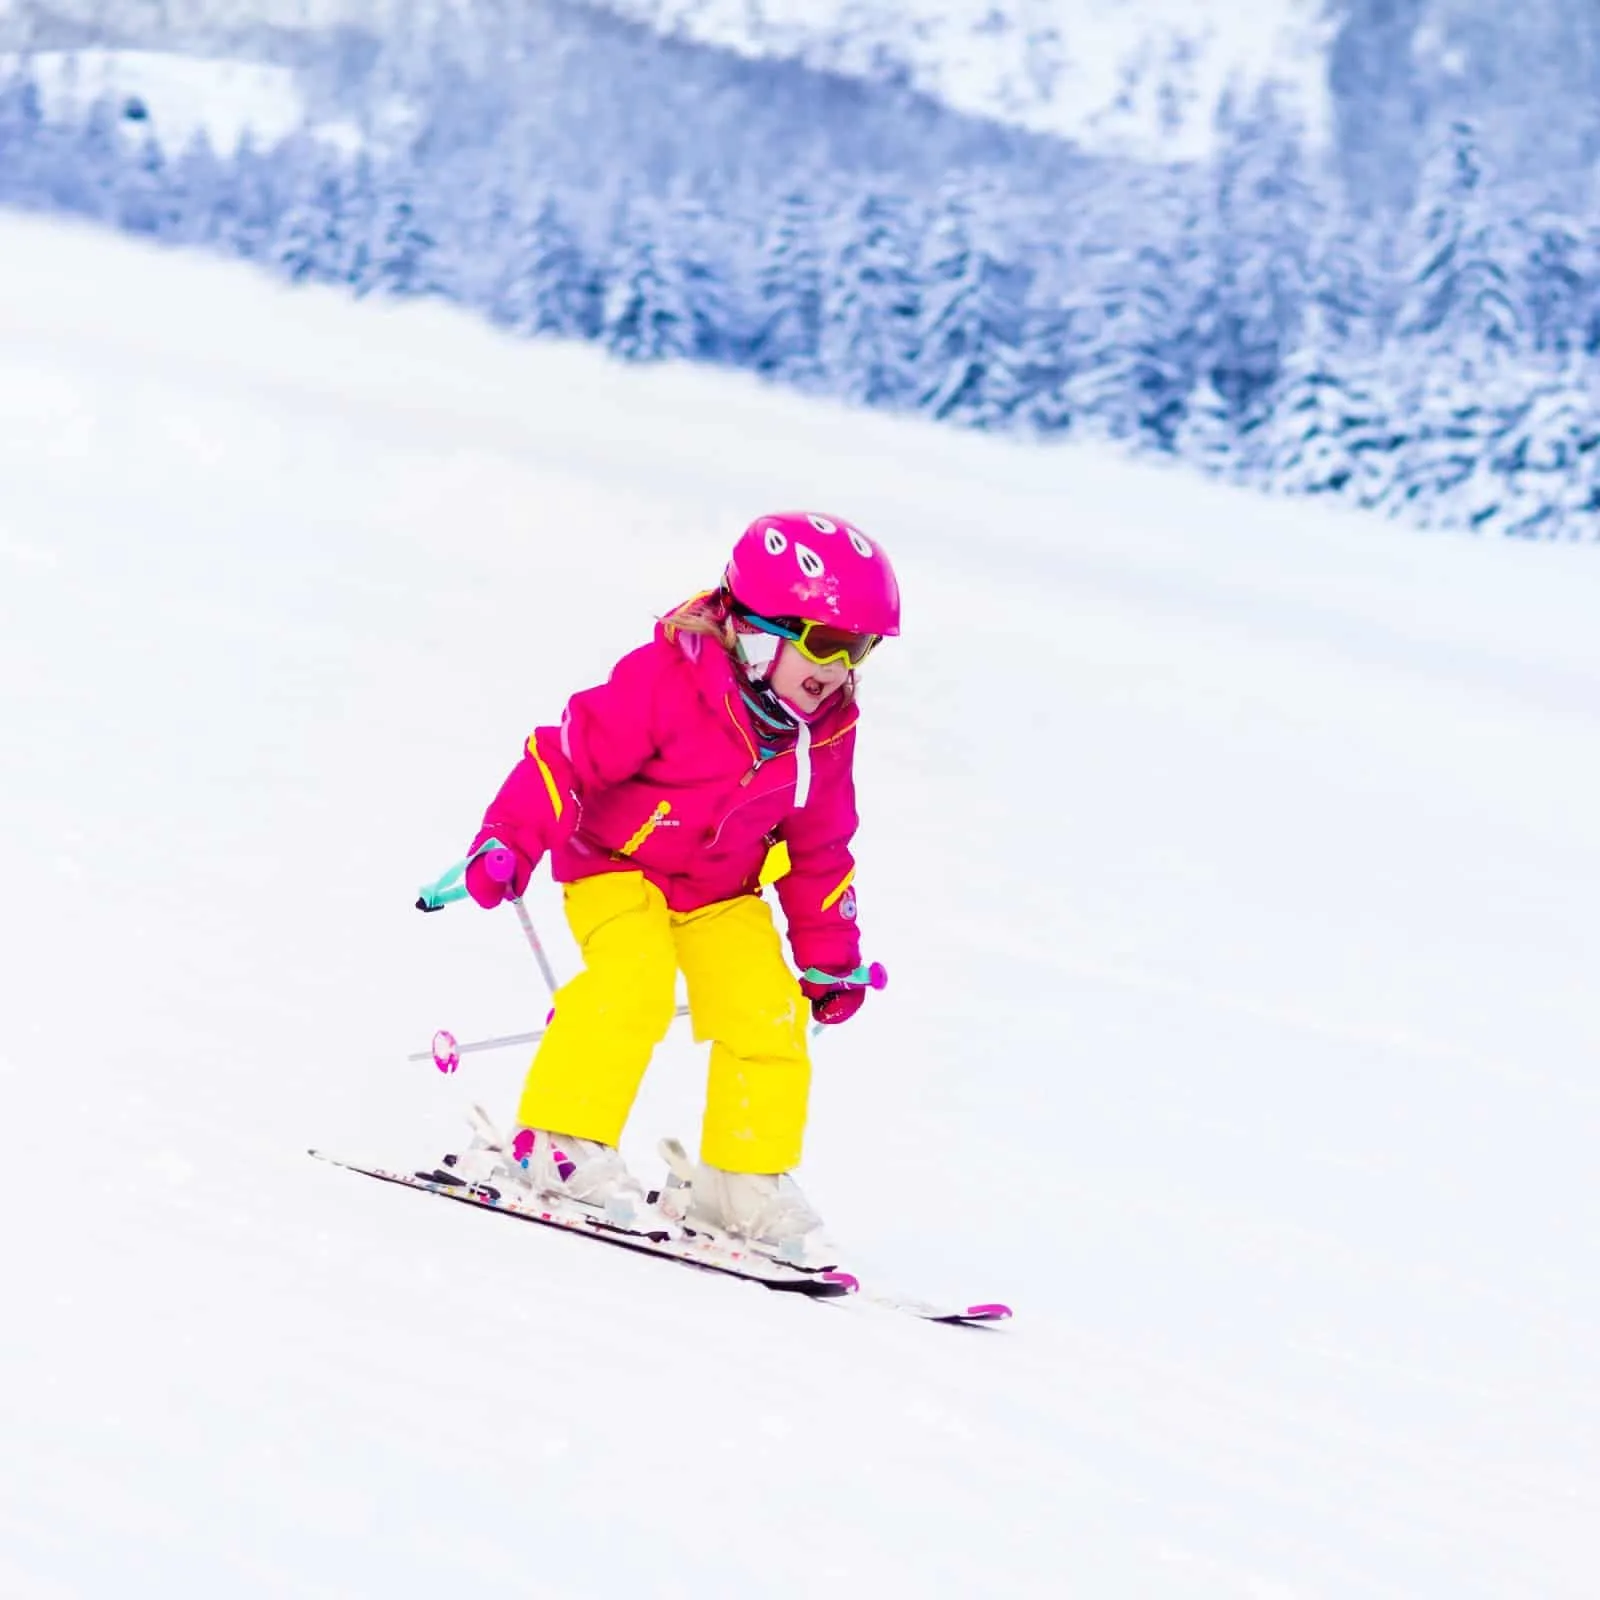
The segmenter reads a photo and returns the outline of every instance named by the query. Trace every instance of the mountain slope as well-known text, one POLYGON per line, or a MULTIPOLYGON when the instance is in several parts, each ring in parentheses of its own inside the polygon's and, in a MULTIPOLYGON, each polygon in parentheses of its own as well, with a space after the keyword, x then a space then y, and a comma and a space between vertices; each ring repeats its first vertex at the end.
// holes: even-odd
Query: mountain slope
POLYGON ((1329 34, 1321 6, 1309 0, 1280 0, 1244 7, 1215 0, 1017 0, 1001 5, 985 0, 759 0, 601 0, 608 8, 666 31, 754 55, 775 55, 869 79, 897 77, 963 111, 980 113, 1079 141, 1089 147, 1157 159, 1180 159, 1204 154, 1211 145, 1214 115, 1228 91, 1247 97, 1267 83, 1277 86, 1282 104, 1302 117, 1316 143, 1330 136, 1325 56, 1329 34))

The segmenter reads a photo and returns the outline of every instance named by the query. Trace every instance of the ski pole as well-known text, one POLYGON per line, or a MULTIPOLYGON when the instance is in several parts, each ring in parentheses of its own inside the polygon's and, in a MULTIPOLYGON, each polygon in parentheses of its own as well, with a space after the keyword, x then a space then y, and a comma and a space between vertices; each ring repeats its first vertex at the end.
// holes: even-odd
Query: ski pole
MULTIPOLYGON (((448 1029, 440 1029, 435 1035, 430 1050, 410 1054, 407 1058, 411 1062, 433 1061, 442 1073, 452 1073, 457 1070, 461 1055, 537 1043, 548 1029, 541 1029, 459 1043, 448 1029)), ((879 962, 845 975, 828 974, 814 968, 807 968, 803 976, 813 982, 883 989, 888 981, 886 971, 879 962)), ((680 1004, 675 1008, 674 1018, 689 1016, 689 1006, 680 1004)), ((813 1023, 811 1031, 815 1036, 823 1032, 823 1024, 813 1023)))
MULTIPOLYGON (((468 896, 464 881, 466 871, 475 859, 483 858, 486 871, 495 882, 507 887, 515 880, 516 856, 496 838, 490 838, 433 883, 422 887, 416 908, 429 913, 468 896)), ((542 1038, 554 1014, 553 1007, 545 1020, 545 1028, 528 1033, 491 1038, 461 1045, 449 1029, 436 1030, 430 1051, 410 1055, 409 1060, 432 1060, 442 1073, 456 1072, 462 1054, 537 1041, 542 1038)), ((553 1001, 559 984, 522 898, 514 896, 511 901, 553 1001)))
MULTIPOLYGON (((431 912, 468 895, 462 880, 470 861, 482 856, 488 876, 501 885, 510 885, 515 879, 516 857, 496 839, 490 839, 475 853, 418 893, 417 909, 431 912)), ((458 1069, 460 1055, 537 1042, 543 1037, 553 1012, 546 1019, 546 1028, 518 1034, 498 1036, 460 1044, 447 1028, 436 1031, 430 1051, 408 1055, 410 1061, 432 1060, 441 1072, 451 1073, 458 1069)), ((887 971, 881 963, 873 962, 843 974, 833 974, 807 967, 801 976, 816 984, 883 989, 887 984, 887 971)), ((514 897, 511 902, 553 1000, 559 984, 522 897, 514 897)), ((690 1008, 681 1004, 674 1009, 674 1017, 688 1016, 690 1008)), ((814 1035, 822 1032, 822 1024, 814 1023, 811 1030, 814 1035)))
MULTIPOLYGON (((545 1028, 459 1043, 448 1029, 437 1030, 430 1050, 408 1054, 406 1060, 413 1062, 433 1061, 440 1071, 448 1073, 456 1070, 461 1056, 497 1049, 537 1043, 549 1031, 545 1028)), ((673 1014, 675 1018, 687 1017, 689 1013, 688 1005, 679 1004, 673 1014)))
MULTIPOLYGON (((458 863, 434 882, 421 888, 416 905, 418 910, 431 913, 466 897, 468 893, 463 880, 467 869, 475 860, 482 858, 489 876, 500 885, 510 885, 515 879, 516 855, 496 838, 489 838, 471 855, 458 863)), ((521 897, 511 900, 552 997, 559 984, 521 897)))
MULTIPOLYGON (((436 1032, 430 1051, 411 1054, 409 1061, 432 1060, 442 1073, 456 1072, 461 1055, 536 1042, 543 1037, 554 1014, 552 1009, 544 1028, 523 1033, 501 1036, 460 1044, 447 1028, 436 1032)), ((552 998, 560 986, 522 897, 510 900, 552 998)), ((515 879, 516 859, 512 851, 492 839, 479 851, 487 873, 495 882, 509 886, 515 879)), ((465 889, 452 889, 452 874, 424 891, 418 905, 428 911, 465 894, 465 889)), ((674 1016, 688 1015, 687 1006, 677 1006, 674 1016)), ((462 863, 459 872, 464 874, 466 863, 462 863)))
MULTIPOLYGON (((553 999, 559 984, 521 896, 510 900, 553 999)), ((488 849, 484 856, 485 870, 495 882, 508 886, 513 883, 516 869, 516 859, 512 851, 502 845, 488 849)))

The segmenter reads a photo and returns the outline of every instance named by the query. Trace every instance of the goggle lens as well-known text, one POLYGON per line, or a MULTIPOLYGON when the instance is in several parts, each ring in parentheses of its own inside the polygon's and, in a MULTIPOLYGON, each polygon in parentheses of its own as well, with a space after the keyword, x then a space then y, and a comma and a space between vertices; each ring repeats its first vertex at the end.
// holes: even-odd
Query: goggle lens
POLYGON ((816 623, 804 623, 794 641, 800 653, 815 664, 826 664, 841 660, 853 668, 860 667, 880 641, 880 635, 851 632, 816 623))
POLYGON ((819 666, 842 660, 854 669, 861 665, 881 641, 882 635, 849 631, 825 624, 790 618, 765 618, 734 602, 734 613, 755 628, 792 642, 805 658, 819 666))

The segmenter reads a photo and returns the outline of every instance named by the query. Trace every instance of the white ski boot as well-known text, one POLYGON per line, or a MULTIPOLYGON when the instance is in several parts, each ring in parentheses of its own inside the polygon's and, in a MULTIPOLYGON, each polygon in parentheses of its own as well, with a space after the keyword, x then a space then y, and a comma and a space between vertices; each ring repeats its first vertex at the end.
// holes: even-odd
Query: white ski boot
POLYGON ((836 1265, 836 1251, 821 1237, 822 1220, 790 1175, 735 1173, 689 1159, 680 1141, 666 1138, 657 1146, 670 1171, 657 1208, 668 1217, 682 1222, 690 1229, 741 1240, 757 1251, 783 1263, 807 1270, 826 1270, 836 1265))
POLYGON ((599 1142, 516 1125, 508 1138, 501 1135, 482 1108, 474 1106, 469 1119, 475 1132, 472 1144, 454 1163, 457 1173, 470 1182, 488 1183, 496 1179, 505 1180, 538 1196, 569 1201, 618 1228, 643 1232, 652 1219, 642 1188, 617 1149, 599 1142))
POLYGON ((600 1214, 611 1225, 637 1231, 645 1226, 647 1205, 643 1189, 616 1148, 596 1141, 519 1126, 513 1132, 507 1151, 511 1175, 540 1195, 563 1199, 600 1214))

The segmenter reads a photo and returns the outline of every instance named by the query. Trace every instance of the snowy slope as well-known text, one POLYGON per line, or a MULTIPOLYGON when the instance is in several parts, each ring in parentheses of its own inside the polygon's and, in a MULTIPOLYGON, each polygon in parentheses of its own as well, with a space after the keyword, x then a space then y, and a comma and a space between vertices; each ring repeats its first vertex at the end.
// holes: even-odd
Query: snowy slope
MULTIPOLYGON (((1331 137, 1326 54, 1330 30, 1319 0, 1009 0, 587 0, 591 4, 666 33, 754 56, 772 56, 871 80, 900 75, 915 88, 959 109, 1080 141, 1088 148, 1152 159, 1185 159, 1204 155, 1213 143, 1215 114, 1227 92, 1247 100, 1264 85, 1274 85, 1282 107, 1300 116, 1314 145, 1331 137)), ((448 34, 467 39, 479 27, 492 39, 500 25, 498 8, 478 0, 192 0, 156 15, 132 0, 51 0, 47 15, 121 30, 119 36, 199 51, 198 41, 232 39, 251 25, 317 30, 356 27, 393 40, 424 21, 441 19, 448 34)), ((11 10, 19 28, 30 8, 0 0, 0 39, 11 10)), ((266 92, 258 84, 240 83, 251 100, 266 92)))
POLYGON ((1246 99, 1265 84, 1276 85, 1282 105, 1299 113, 1315 143, 1327 139, 1330 128, 1325 52, 1330 29, 1319 0, 1040 0, 695 0, 597 0, 609 8, 665 31, 754 55, 774 55, 857 76, 881 79, 892 62, 916 88, 960 109, 1075 139, 1089 147, 1162 160, 1201 157, 1212 146, 1214 114, 1229 91, 1246 99))
MULTIPOLYGON (((514 344, 447 310, 288 292, 234 267, 17 219, 0 221, 0 874, 0 1084, 10 1196, 0 1215, 0 1593, 9 1596, 1131 1596, 1589 1596, 1600 1524, 1594 1149, 1600 1126, 1593 908, 1600 893, 1600 570, 1589 551, 1436 540, 1257 499, 1070 448, 1044 453, 816 405, 716 372, 616 368, 589 351, 514 344), (381 1188, 308 1161, 308 1143, 405 1162, 447 1147, 465 1096, 508 1108, 521 1055, 471 1057, 456 1080, 404 1061, 442 1023, 463 1035, 529 1026, 543 1000, 510 916, 411 911, 414 886, 454 858, 528 728, 643 635, 653 614, 713 576, 733 530, 760 507, 809 501, 855 515, 896 551, 908 596, 908 636, 871 663, 861 757, 863 923, 892 987, 820 1050, 806 1185, 861 1263, 916 1290, 1012 1300, 1016 1323, 977 1334, 780 1298, 381 1188)), ((663 1050, 628 1137, 641 1164, 658 1132, 695 1133, 700 1054, 680 1035, 663 1050)), ((560 966, 572 962, 544 881, 531 898, 560 966)))

